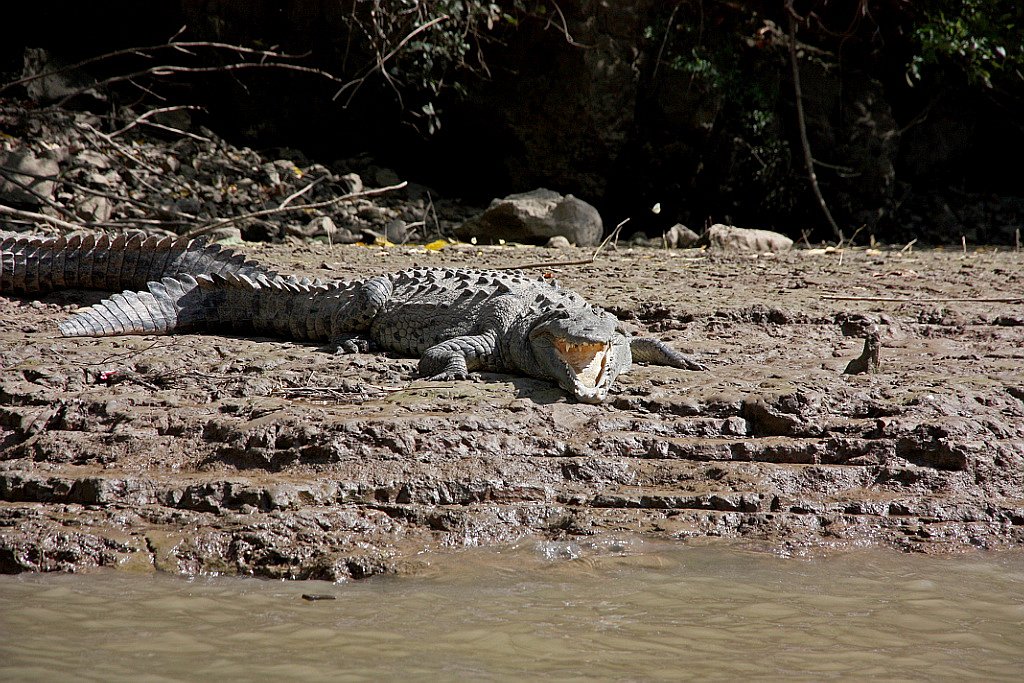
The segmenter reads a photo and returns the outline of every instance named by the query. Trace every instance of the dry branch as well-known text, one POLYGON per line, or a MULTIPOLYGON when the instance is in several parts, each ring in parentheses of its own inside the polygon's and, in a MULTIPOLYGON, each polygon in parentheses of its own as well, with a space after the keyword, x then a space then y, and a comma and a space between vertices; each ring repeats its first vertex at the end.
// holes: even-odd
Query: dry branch
POLYGON ((291 211, 299 211, 324 208, 346 201, 376 195, 403 188, 408 184, 405 180, 395 185, 358 192, 351 193, 325 201, 297 206, 281 206, 274 208, 266 209, 236 216, 199 227, 186 233, 184 237, 193 237, 213 231, 239 221, 291 211))
POLYGON ((74 231, 83 230, 84 226, 78 224, 74 224, 48 215, 16 209, 2 204, 0 204, 0 214, 5 214, 34 221, 41 221, 50 223, 55 226, 74 231))
POLYGON ((385 63, 391 59, 413 38, 420 33, 450 18, 447 14, 435 18, 419 26, 407 35, 389 52, 385 55, 378 57, 377 62, 366 70, 363 75, 344 84, 333 96, 331 100, 337 100, 349 87, 354 88, 346 101, 345 106, 349 105, 356 93, 368 77, 379 70, 387 78, 387 73, 384 67, 385 63))
MULTIPOLYGON (((188 49, 203 48, 221 49, 235 52, 241 55, 258 56, 262 58, 285 59, 298 59, 306 57, 309 53, 294 55, 271 50, 260 50, 232 44, 210 41, 175 41, 173 36, 167 43, 155 45, 126 48, 94 56, 73 64, 31 75, 0 85, 0 93, 12 87, 29 83, 41 79, 76 70, 102 61, 130 55, 152 57, 151 53, 169 49, 192 54, 188 49)), ((175 36, 180 35, 186 28, 182 27, 175 36)), ((100 84, 95 84, 84 89, 87 90, 100 84)))
POLYGON ((1024 303, 1024 297, 982 297, 978 298, 966 297, 953 297, 927 298, 905 297, 866 296, 846 295, 821 295, 822 299, 828 300, 849 301, 886 302, 922 304, 933 303, 1024 303))

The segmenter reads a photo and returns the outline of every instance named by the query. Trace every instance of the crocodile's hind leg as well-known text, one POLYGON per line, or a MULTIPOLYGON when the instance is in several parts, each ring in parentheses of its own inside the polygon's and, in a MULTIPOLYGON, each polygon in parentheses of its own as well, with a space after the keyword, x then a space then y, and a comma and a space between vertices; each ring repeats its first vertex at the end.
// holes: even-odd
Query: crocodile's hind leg
POLYGON ((418 374, 428 379, 437 381, 468 380, 471 371, 486 368, 494 368, 500 365, 497 361, 497 344, 495 332, 486 332, 478 335, 459 336, 428 348, 423 354, 418 366, 418 374))
POLYGON ((665 366, 694 371, 704 371, 708 369, 706 366, 673 349, 663 342, 652 338, 632 338, 630 342, 630 348, 633 361, 665 366))

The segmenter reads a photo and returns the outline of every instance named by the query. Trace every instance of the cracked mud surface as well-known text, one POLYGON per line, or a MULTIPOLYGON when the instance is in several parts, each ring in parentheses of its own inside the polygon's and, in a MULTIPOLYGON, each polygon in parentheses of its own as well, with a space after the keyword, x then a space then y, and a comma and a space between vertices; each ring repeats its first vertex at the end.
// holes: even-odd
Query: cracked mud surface
MULTIPOLYGON (((107 564, 145 571, 249 573, 274 577, 338 579, 413 568, 418 553, 440 548, 502 544, 527 536, 556 539, 614 535, 741 539, 782 553, 871 544, 926 552, 1024 545, 1024 303, 931 301, 925 299, 1024 297, 1024 254, 982 253, 804 252, 762 257, 644 249, 604 253, 596 264, 545 269, 589 299, 709 365, 708 373, 640 366, 621 377, 606 405, 571 404, 555 386, 528 378, 484 373, 479 381, 441 384, 409 379, 416 361, 379 354, 335 356, 296 342, 211 335, 74 339, 58 338, 56 326, 76 305, 96 301, 95 293, 61 292, 37 300, 0 298, 0 572, 74 570, 107 564), (873 323, 881 336, 879 374, 844 375, 873 323), (823 294, 907 298, 905 303, 822 299, 823 294)), ((352 247, 251 245, 248 252, 281 270, 337 279, 418 265, 505 266, 590 255, 530 248, 450 248, 430 253, 352 247)))

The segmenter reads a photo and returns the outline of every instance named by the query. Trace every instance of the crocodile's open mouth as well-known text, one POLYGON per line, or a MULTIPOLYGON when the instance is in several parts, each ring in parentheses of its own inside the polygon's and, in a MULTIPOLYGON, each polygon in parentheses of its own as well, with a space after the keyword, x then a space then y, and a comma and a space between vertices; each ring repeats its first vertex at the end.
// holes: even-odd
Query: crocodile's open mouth
POLYGON ((597 387, 603 380, 608 359, 609 345, 604 343, 574 343, 556 339, 554 343, 554 347, 560 357, 571 369, 580 383, 589 388, 597 387))

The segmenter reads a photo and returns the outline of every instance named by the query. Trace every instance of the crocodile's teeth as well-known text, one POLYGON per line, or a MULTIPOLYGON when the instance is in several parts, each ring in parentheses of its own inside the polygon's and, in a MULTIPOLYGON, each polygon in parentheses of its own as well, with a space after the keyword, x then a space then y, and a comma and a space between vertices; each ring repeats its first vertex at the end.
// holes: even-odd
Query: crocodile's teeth
POLYGON ((571 369, 580 383, 587 387, 593 388, 598 385, 603 376, 607 362, 608 345, 600 343, 575 343, 556 340, 555 347, 561 358, 571 369))

